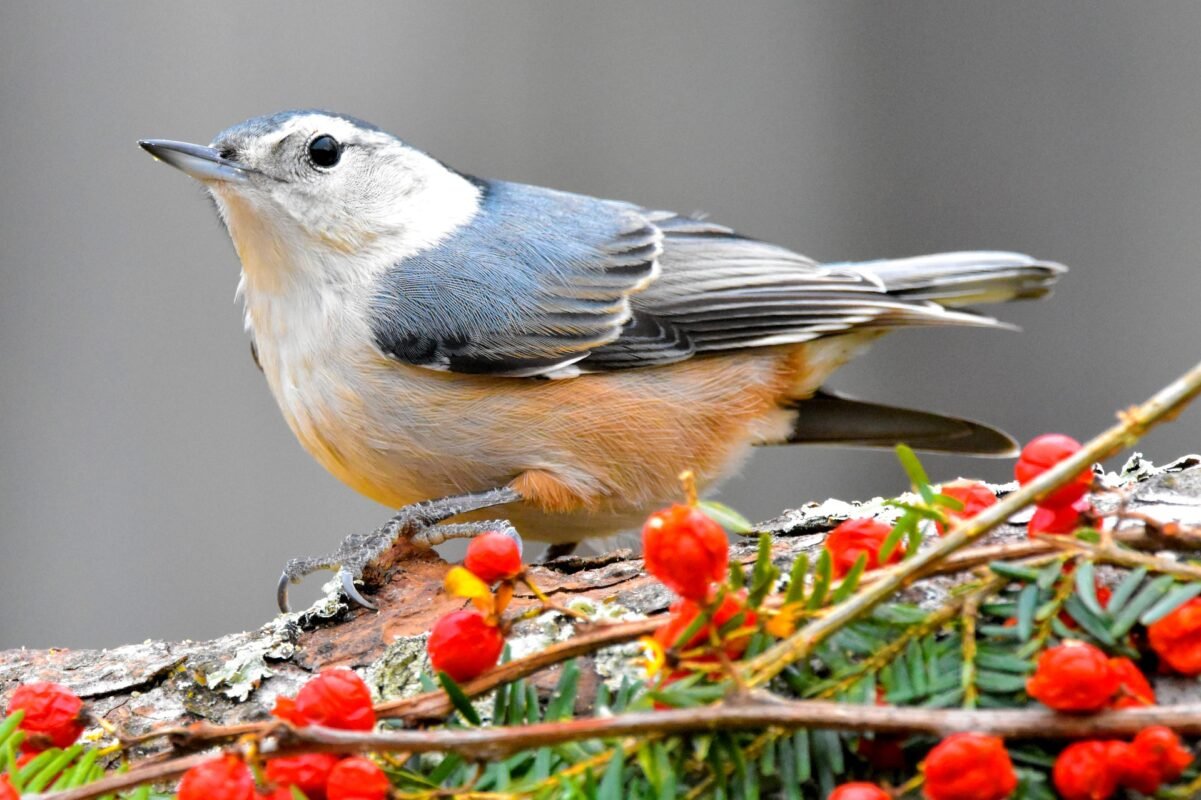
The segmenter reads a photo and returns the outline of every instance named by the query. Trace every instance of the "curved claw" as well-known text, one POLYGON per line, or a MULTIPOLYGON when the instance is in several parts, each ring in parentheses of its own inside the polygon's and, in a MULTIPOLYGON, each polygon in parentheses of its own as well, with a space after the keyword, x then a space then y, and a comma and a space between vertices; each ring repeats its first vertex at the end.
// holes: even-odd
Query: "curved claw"
POLYGON ((281 613, 290 613, 291 609, 288 598, 289 586, 291 582, 291 577, 286 569, 282 574, 277 587, 277 603, 281 613))
POLYGON ((368 610, 374 611, 378 610, 376 606, 364 598, 357 588, 354 583, 354 577, 350 572, 343 569, 338 571, 341 579, 343 591, 350 600, 362 607, 368 610))

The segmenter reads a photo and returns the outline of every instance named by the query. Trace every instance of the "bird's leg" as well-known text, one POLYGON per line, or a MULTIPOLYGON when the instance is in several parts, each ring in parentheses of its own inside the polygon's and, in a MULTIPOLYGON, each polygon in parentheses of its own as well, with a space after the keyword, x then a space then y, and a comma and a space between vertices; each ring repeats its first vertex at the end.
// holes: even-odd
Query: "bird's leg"
POLYGON ((467 523, 442 526, 437 524, 456 515, 522 500, 521 494, 511 487, 500 487, 489 491, 446 497, 406 506, 381 527, 369 533, 353 533, 346 537, 335 552, 322 557, 296 558, 288 562, 278 583, 277 598, 281 611, 289 612, 288 587, 317 570, 336 570, 341 580, 343 589, 349 599, 368 609, 376 608, 362 596, 355 585, 355 579, 361 579, 367 566, 387 552, 399 538, 427 547, 454 538, 477 535, 489 530, 499 530, 507 535, 517 537, 516 531, 506 522, 467 523))

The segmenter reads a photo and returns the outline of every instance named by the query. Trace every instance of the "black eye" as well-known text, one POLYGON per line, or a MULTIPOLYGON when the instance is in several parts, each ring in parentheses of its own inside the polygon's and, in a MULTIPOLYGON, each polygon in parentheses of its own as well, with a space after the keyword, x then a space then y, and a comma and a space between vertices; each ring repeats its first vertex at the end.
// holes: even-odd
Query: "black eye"
POLYGON ((327 168, 337 164, 341 154, 341 146, 331 135, 319 135, 308 144, 308 152, 310 160, 315 166, 327 168))

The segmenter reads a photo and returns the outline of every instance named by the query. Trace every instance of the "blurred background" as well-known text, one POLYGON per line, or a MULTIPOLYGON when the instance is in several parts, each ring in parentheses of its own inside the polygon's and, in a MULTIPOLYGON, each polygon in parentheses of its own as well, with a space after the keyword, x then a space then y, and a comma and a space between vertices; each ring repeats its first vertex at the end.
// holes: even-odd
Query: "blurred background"
MULTIPOLYGON (((1053 299, 999 310, 1025 333, 949 330, 898 333, 837 375, 834 387, 868 398, 945 410, 988 420, 1023 438, 1052 429, 1085 438, 1195 362, 1201 349, 1201 4, 1088 2, 636 2, 210 2, 202 3, 0 4, 0 587, 0 647, 106 646, 153 637, 203 638, 261 624, 274 613, 274 583, 286 558, 329 550, 349 531, 377 526, 389 514, 324 473, 292 439, 251 359, 234 296, 237 258, 199 186, 148 158, 134 143, 143 136, 207 142, 216 131, 247 117, 290 107, 329 107, 369 119, 464 171, 686 211, 704 210, 724 224, 829 261, 973 248, 1013 248, 1072 266, 1053 299)), ((904 489, 903 474, 888 452, 785 448, 761 453, 720 496, 757 520, 828 495, 861 499, 904 489)), ((1201 448, 1201 414, 1194 410, 1140 445, 1159 462, 1201 448)), ((1007 480, 1012 463, 928 457, 933 475, 1007 480)), ((311 599, 320 581, 312 579, 298 596, 311 599)))

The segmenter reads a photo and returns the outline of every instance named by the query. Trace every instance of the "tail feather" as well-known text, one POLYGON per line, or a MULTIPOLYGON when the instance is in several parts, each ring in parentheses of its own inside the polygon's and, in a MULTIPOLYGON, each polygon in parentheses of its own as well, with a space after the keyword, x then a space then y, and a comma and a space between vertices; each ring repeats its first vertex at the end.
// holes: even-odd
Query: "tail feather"
POLYGON ((923 451, 1004 457, 1017 454, 1017 443, 1004 432, 975 421, 939 414, 855 400, 822 390, 807 399, 794 401, 791 405, 798 413, 792 430, 784 443, 832 444, 869 447, 891 447, 902 443, 923 451))
POLYGON ((858 263, 846 265, 880 281, 888 293, 899 298, 932 301, 949 308, 1040 298, 1049 294, 1053 285, 1067 268, 1057 263, 1039 261, 1023 254, 998 251, 965 251, 858 263))

